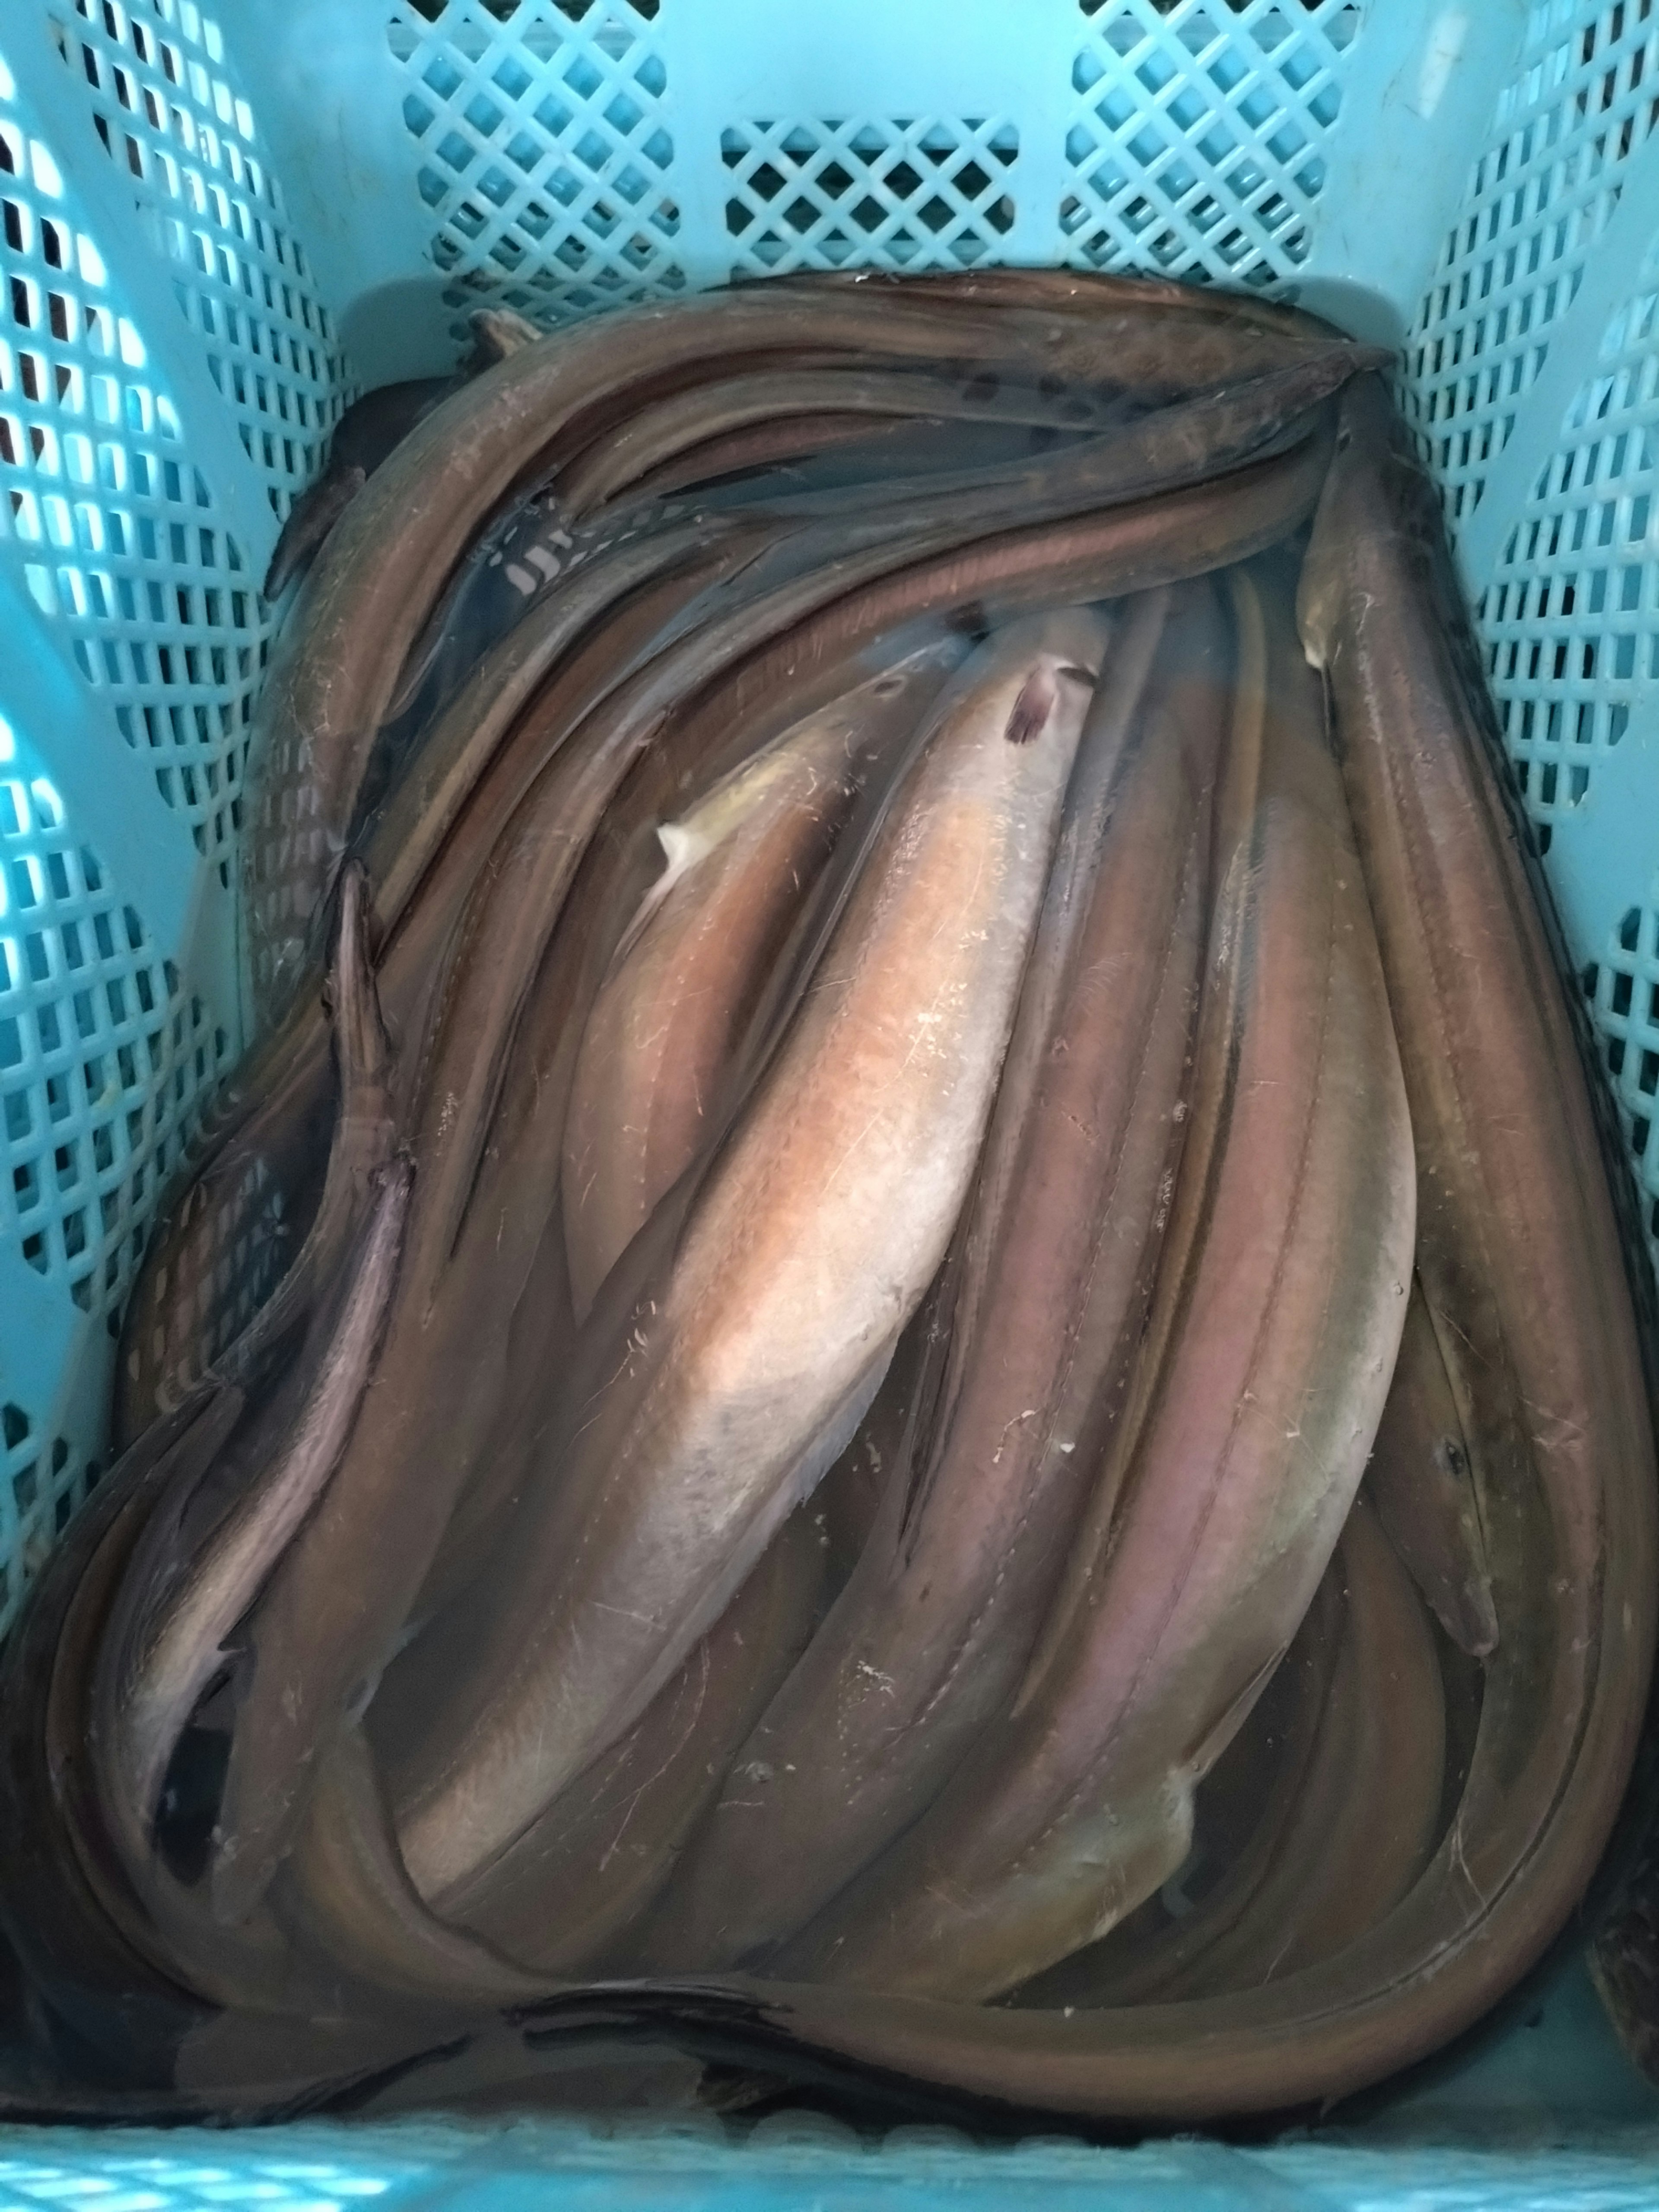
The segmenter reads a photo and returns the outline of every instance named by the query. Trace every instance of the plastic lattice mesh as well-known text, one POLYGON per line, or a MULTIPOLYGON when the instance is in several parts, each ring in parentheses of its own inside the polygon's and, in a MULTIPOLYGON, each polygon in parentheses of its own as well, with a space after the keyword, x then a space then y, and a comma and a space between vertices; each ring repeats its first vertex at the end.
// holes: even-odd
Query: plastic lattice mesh
POLYGON ((1417 424, 1424 434, 1453 520, 1474 511, 1514 428, 1516 403, 1543 368, 1553 329, 1576 296, 1591 248, 1620 201, 1623 165, 1659 119, 1659 15, 1655 0, 1618 0, 1595 11, 1544 5, 1531 9, 1522 66, 1500 98, 1497 128, 1474 169, 1412 336, 1410 358, 1417 424))
POLYGON ((98 1467, 74 1451, 68 1439, 40 1433, 23 1407, 0 1392, 0 1633, 9 1625, 25 1589, 47 1557, 56 1537, 96 1480, 98 1467))
POLYGON ((173 964, 155 956, 136 911, 122 902, 102 860, 72 838, 56 792, 5 725, 0 723, 0 850, 5 870, 0 896, 0 956, 6 975, 0 994, 0 1116, 8 1178, 0 1199, 27 1263, 43 1276, 64 1278, 75 1303, 88 1312, 113 1304, 138 1251, 148 1201, 179 1154, 192 1102, 229 1048, 224 1031, 210 1024, 198 999, 185 1004, 173 964))
POLYGON ((1018 130, 1006 117, 878 118, 864 117, 811 122, 763 121, 728 127, 721 132, 721 156, 727 173, 724 221, 734 244, 733 276, 875 259, 890 266, 969 265, 990 257, 1014 222, 1018 130))
POLYGON ((675 151, 661 112, 666 71, 649 35, 656 0, 420 0, 393 8, 386 36, 408 78, 402 113, 421 150, 417 185, 437 224, 429 248, 438 266, 453 277, 445 301, 457 311, 454 335, 466 336, 463 310, 499 302, 547 322, 600 306, 682 289, 686 280, 674 251, 681 216, 665 180, 675 151))
MULTIPOLYGON (((103 860, 76 840, 43 765, 7 723, 0 722, 0 1234, 87 1315, 114 1318, 136 1265, 157 1188, 180 1155, 198 1102, 225 1060, 228 1042, 195 997, 185 997, 171 963, 155 956, 137 913, 124 902, 103 860)), ((4 1484, 0 1488, 0 1558, 19 1561, 27 1575, 66 1517, 81 1474, 67 1442, 40 1433, 40 1409, 10 1403, 4 1415, 4 1484)), ((0 1582, 0 1627, 21 1585, 15 1571, 0 1582)))
POLYGON ((234 410, 242 445, 264 478, 277 518, 318 470, 329 429, 340 411, 343 367, 327 311, 315 294, 302 249, 287 228, 276 182, 255 150, 255 116, 232 76, 219 26, 187 0, 72 0, 73 14, 51 26, 62 58, 86 89, 90 122, 109 157, 131 181, 149 242, 174 265, 174 295, 200 337, 212 378, 234 410))
POLYGON ((147 344, 122 307, 98 244, 67 218, 58 163, 18 112, 12 81, 0 57, 0 216, 4 223, 7 295, 0 327, 0 474, 7 495, 0 530, 22 544, 24 580, 41 613, 64 626, 82 677, 104 695, 123 739, 149 759, 161 796, 190 819, 198 851, 213 854, 227 883, 237 820, 233 808, 264 646, 265 620, 240 548, 216 522, 207 484, 188 458, 176 404, 150 367, 147 344))
MULTIPOLYGON (((1659 8, 1654 0, 1621 0, 1601 9, 1534 9, 1517 75, 1500 96, 1491 143, 1472 169, 1468 196, 1419 319, 1413 349, 1417 422, 1454 523, 1468 520, 1502 469, 1502 518, 1518 517, 1496 549, 1476 610, 1506 747, 1541 850, 1589 798, 1602 765, 1620 744, 1640 741, 1659 694, 1659 249, 1630 269, 1621 300, 1599 334, 1573 328, 1584 372, 1551 427, 1547 447, 1505 454, 1523 395, 1537 380, 1623 188, 1622 166, 1659 118, 1659 8)), ((1590 1011, 1611 1073, 1655 1262, 1659 1263, 1659 1145, 1650 1141, 1659 1066, 1659 888, 1633 884, 1633 902, 1584 970, 1590 1011)))
MULTIPOLYGON (((1653 345, 1659 319, 1659 251, 1651 251, 1632 275, 1631 293, 1605 330, 1595 363, 1568 407, 1558 449, 1536 470, 1522 519, 1507 538, 1478 611, 1506 738, 1526 804, 1547 850, 1554 824, 1583 802, 1607 750, 1650 726, 1659 684, 1659 364, 1653 345)), ((1659 1105, 1659 880, 1623 913, 1601 958, 1587 966, 1583 981, 1617 1100, 1651 1253, 1659 1267, 1659 1144, 1652 1137, 1659 1105)))
POLYGON ((1659 678, 1659 562, 1655 555, 1659 421, 1653 344, 1659 301, 1659 263, 1651 258, 1637 276, 1637 290, 1604 335, 1598 362, 1573 398, 1557 451, 1537 471, 1522 518, 1509 536, 1478 611, 1507 744, 1546 850, 1553 823, 1585 799, 1598 759, 1620 743, 1659 678))
POLYGON ((1170 6, 1166 0, 1084 0, 1085 32, 1075 58, 1066 157, 1075 179, 1060 210, 1070 258, 1096 267, 1149 269, 1191 280, 1267 287, 1292 279, 1309 252, 1310 216, 1326 181, 1325 147, 1340 111, 1343 65, 1362 23, 1356 0, 1202 0, 1202 4, 1170 6))
POLYGON ((1625 914, 1605 959, 1587 967, 1583 978, 1594 1023, 1601 1037, 1642 1203, 1643 1224, 1656 1264, 1659 1267, 1659 1143, 1653 1139, 1653 1121, 1659 1114, 1659 880, 1655 880, 1643 905, 1631 907, 1625 914))
POLYGON ((68 2160, 47 2157, 14 2156, 0 2159, 0 2212, 63 2212, 65 2207, 96 2208, 100 2212, 216 2212, 229 2205, 258 2205, 262 2212, 345 2212, 386 2193, 389 2179, 330 2160, 276 2155, 275 2138, 270 2153, 263 2156, 239 2146, 216 2155, 211 2144, 137 2156, 106 2148, 68 2160))

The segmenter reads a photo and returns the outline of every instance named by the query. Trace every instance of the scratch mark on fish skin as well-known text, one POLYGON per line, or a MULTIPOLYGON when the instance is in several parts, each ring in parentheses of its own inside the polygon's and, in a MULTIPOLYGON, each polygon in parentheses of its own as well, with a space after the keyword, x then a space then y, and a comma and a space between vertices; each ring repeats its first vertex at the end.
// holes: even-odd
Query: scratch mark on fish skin
POLYGON ((1449 1838, 1452 1863, 1463 1877, 1474 1898, 1482 1914, 1487 1908, 1487 1899, 1474 1880, 1468 1863, 1464 1847, 1461 1814, 1454 1824, 1449 1838))
POLYGON ((994 1467, 1000 1464, 1010 1433, 1026 1420, 1037 1418, 1040 1409, 1033 1407, 1025 1409, 1010 1419, 1004 1425, 996 1451, 990 1464, 994 1467))
POLYGON ((599 1870, 603 1875, 620 1846, 624 1833, 644 1795, 669 1771, 676 1757, 692 1739, 706 1701, 711 1664, 706 1641, 699 1649, 699 1673, 693 1710, 677 1742, 667 1751, 655 1770, 641 1783, 628 1801, 627 1808, 611 1841, 599 1860, 599 1870))

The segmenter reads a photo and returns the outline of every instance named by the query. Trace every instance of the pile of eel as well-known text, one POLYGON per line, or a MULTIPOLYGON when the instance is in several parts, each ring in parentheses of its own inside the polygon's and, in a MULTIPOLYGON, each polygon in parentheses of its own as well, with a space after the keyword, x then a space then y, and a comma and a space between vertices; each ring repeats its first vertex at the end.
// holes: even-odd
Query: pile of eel
POLYGON ((1511 1990, 1571 1920, 1602 1856, 1637 1751, 1656 1636, 1656 1464, 1623 1196, 1533 848, 1511 793, 1437 509, 1372 351, 1297 312, 1152 282, 993 271, 773 281, 541 333, 489 314, 465 374, 372 394, 341 420, 328 472, 288 520, 266 587, 287 604, 246 763, 242 936, 254 1032, 155 1232, 119 1341, 115 1462, 40 1572, 3 1662, 0 1899, 27 2054, 12 2103, 162 2114, 294 2112, 504 2034, 520 2052, 629 2028, 787 2078, 829 2072, 1075 2119, 1201 2122, 1340 2098, 1437 2049, 1511 1990))

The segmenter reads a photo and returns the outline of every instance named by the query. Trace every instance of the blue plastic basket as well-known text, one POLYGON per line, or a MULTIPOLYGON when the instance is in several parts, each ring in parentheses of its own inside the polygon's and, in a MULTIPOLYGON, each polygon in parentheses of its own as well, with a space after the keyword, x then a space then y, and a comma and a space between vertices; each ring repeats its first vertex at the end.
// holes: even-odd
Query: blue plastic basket
MULTIPOLYGON (((1650 0, 7 0, 0 13, 0 1626, 76 1504, 101 1447, 113 1334, 155 1200, 242 1031, 234 896, 247 731, 272 623, 256 587, 282 519, 357 389, 452 364, 473 306, 505 302, 545 322, 774 269, 1022 262, 1145 270, 1297 301, 1402 349, 1402 389, 1443 486, 1516 761, 1613 1076, 1650 1238, 1659 1242, 1659 6, 1650 0)), ((0 2135, 0 2209, 77 2199, 135 2208, 546 2194, 592 2205, 1055 2199, 1135 2206, 1659 2203, 1659 2106, 1627 2069, 1571 1965, 1509 2020, 1349 2136, 1242 2151, 1194 2142, 1117 2153, 1042 2142, 994 2151, 912 2129, 873 2147, 823 2121, 769 2122, 739 2147, 714 2122, 646 2131, 575 2119, 149 2138, 45 2130, 0 2135)))

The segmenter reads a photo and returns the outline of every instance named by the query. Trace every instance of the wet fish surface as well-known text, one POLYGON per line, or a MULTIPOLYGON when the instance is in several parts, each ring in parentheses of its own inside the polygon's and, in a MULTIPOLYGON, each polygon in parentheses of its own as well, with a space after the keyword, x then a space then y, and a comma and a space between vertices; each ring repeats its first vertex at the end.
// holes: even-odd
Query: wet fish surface
POLYGON ((191 1134, 123 1316, 113 1418, 122 1452, 37 1572, 0 1663, 0 1921, 15 1958, 9 2116, 221 2120, 566 2096, 697 2094, 735 2112, 802 2086, 1146 2130, 1305 2109, 1382 2081, 1466 2029, 1581 1915, 1605 2002, 1638 2062, 1659 2068, 1652 1848, 1638 1753, 1659 1610, 1653 1324, 1618 1137, 1453 574, 1437 502, 1365 348, 1310 315, 1204 288, 1075 270, 800 273, 543 331, 492 309, 454 374, 371 393, 349 409, 271 556, 283 623, 252 737, 240 929, 254 1037, 191 1134))

